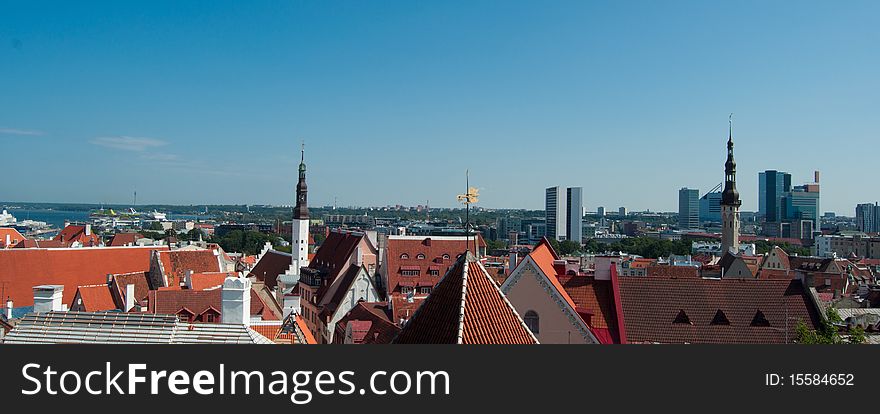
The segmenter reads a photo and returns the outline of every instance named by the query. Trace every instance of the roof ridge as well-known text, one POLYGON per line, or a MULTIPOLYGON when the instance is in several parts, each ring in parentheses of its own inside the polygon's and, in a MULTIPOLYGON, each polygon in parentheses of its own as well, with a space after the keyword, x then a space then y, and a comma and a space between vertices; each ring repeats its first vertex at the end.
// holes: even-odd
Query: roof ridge
POLYGON ((458 314, 459 322, 457 340, 457 344, 463 344, 463 339, 464 323, 465 309, 467 301, 467 289, 469 270, 469 261, 467 260, 470 255, 470 251, 467 251, 460 259, 464 260, 462 264, 462 289, 460 303, 459 316, 458 314))

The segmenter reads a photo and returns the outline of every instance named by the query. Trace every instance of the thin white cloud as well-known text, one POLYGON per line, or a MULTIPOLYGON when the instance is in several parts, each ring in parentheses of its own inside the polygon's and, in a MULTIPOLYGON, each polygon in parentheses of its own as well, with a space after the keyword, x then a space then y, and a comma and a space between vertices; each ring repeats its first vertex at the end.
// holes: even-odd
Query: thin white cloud
POLYGON ((172 162, 179 161, 181 157, 177 154, 169 153, 146 153, 140 157, 146 160, 165 162, 172 162))
POLYGON ((167 142, 158 139, 142 137, 120 136, 115 136, 111 137, 98 137, 91 140, 90 143, 97 145, 120 150, 141 152, 151 148, 161 147, 167 144, 167 142))
POLYGON ((46 134, 42 131, 36 130, 21 129, 11 128, 0 128, 0 135, 6 135, 29 136, 40 136, 46 134))

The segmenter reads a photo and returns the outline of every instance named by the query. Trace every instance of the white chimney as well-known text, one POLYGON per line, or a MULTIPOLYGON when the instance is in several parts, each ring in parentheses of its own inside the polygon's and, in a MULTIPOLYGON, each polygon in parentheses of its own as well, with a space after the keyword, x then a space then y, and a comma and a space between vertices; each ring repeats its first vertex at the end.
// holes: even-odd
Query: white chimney
POLYGON ((227 277, 224 282, 221 293, 222 301, 222 323, 231 324, 236 324, 249 326, 251 317, 250 313, 251 303, 251 281, 245 278, 227 277))
POLYGON ((43 313, 53 311, 63 311, 64 307, 62 303, 63 285, 41 285, 33 287, 34 301, 34 313, 43 313))
POLYGON ((90 236, 92 234, 91 230, 91 224, 86 224, 85 227, 85 234, 86 236, 90 236))
POLYGON ((5 248, 9 248, 11 243, 11 236, 10 234, 6 234, 5 238, 5 242, 4 246, 5 248))
POLYGON ((127 312, 134 308, 135 302, 135 284, 127 284, 126 287, 125 299, 125 303, 123 311, 127 312))
POLYGON ((298 315, 300 312, 300 296, 295 294, 286 294, 283 298, 283 320, 293 313, 298 315))
POLYGON ((7 299, 6 304, 5 315, 7 320, 8 320, 12 319, 13 303, 13 299, 12 301, 11 297, 7 299))

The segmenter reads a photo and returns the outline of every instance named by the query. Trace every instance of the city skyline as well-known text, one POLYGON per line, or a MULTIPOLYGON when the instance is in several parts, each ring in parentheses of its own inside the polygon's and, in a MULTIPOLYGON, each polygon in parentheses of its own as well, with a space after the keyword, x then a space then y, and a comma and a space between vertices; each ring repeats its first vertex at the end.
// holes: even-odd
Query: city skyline
POLYGON ((740 192, 744 211, 758 211, 758 173, 767 169, 790 172, 793 186, 811 181, 814 169, 822 172, 822 210, 852 216, 857 204, 880 200, 878 190, 854 182, 872 162, 871 152, 858 150, 876 144, 871 122, 876 108, 878 58, 871 52, 880 32, 872 22, 879 5, 869 2, 836 7, 810 2, 793 9, 785 5, 761 5, 761 16, 753 5, 658 4, 598 5, 559 3, 555 8, 539 8, 525 3, 424 5, 343 3, 321 8, 304 4, 258 5, 239 11, 232 2, 205 5, 149 4, 63 5, 16 4, 0 15, 0 55, 4 94, 17 99, 0 101, 0 144, 14 155, 4 162, 7 174, 27 176, 27 187, 6 179, 0 185, 3 199, 26 202, 128 203, 136 190, 139 204, 293 204, 300 141, 306 139, 312 204, 379 206, 393 204, 454 207, 467 168, 486 208, 543 209, 542 190, 551 185, 583 187, 585 209, 677 211, 676 191, 682 187, 700 189, 700 196, 722 180, 727 113, 733 112, 740 192), (487 18, 496 23, 494 31, 483 30, 487 18))

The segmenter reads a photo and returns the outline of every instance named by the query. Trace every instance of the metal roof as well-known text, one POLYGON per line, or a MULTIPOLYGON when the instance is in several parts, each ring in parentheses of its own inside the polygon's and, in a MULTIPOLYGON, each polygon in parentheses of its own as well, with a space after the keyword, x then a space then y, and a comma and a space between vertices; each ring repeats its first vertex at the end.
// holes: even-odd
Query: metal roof
POLYGON ((61 312, 54 311, 45 313, 31 313, 22 318, 13 330, 6 335, 2 342, 10 344, 49 344, 72 343, 109 344, 271 344, 271 341, 244 325, 209 323, 182 323, 173 315, 113 312, 61 312))

